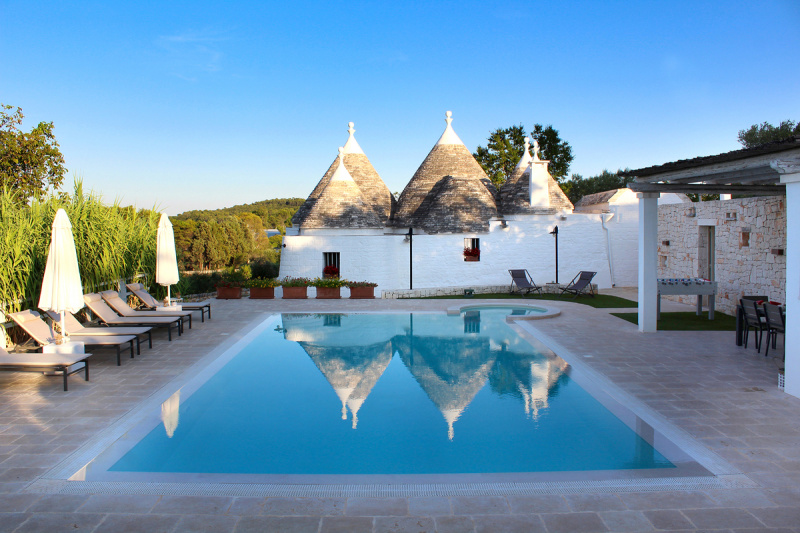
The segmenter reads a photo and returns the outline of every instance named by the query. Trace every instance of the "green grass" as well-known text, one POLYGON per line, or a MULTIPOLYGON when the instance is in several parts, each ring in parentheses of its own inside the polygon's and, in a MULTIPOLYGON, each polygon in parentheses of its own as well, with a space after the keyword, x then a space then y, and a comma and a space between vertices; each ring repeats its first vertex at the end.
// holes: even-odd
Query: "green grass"
MULTIPOLYGON (((716 310, 714 320, 708 320, 706 312, 699 316, 694 312, 661 312, 661 318, 657 324, 658 331, 735 331, 735 317, 721 313, 716 310)), ((638 313, 611 313, 611 314, 634 324, 638 324, 638 313)))
MULTIPOLYGON (((542 295, 534 294, 523 299, 528 301, 540 300, 560 302, 568 302, 584 304, 597 308, 633 308, 637 307, 637 302, 619 297, 609 295, 583 296, 579 296, 576 298, 567 295, 563 296, 552 294, 548 294, 542 295)), ((423 299, 513 299, 520 300, 524 298, 517 294, 501 293, 491 293, 489 294, 476 294, 470 298, 466 298, 462 295, 455 295, 428 297, 423 299)))

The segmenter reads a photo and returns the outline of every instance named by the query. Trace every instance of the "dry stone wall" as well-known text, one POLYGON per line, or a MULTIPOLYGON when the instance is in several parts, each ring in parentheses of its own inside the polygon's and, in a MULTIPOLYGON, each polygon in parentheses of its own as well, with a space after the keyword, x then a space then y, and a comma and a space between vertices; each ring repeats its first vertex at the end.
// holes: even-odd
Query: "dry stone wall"
MULTIPOLYGON (((786 199, 782 196, 773 196, 659 206, 659 231, 658 236, 659 278, 699 277, 701 267, 701 233, 704 227, 714 227, 714 278, 718 282, 717 309, 730 314, 734 313, 736 305, 743 294, 767 295, 771 300, 785 302, 786 272, 786 199)), ((696 296, 670 296, 666 298, 691 304, 696 302, 696 296)))

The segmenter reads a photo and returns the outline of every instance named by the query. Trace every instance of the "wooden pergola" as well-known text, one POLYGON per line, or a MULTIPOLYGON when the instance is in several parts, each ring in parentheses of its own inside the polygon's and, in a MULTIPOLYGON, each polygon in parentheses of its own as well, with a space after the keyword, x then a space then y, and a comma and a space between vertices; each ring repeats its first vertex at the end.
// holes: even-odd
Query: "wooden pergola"
POLYGON ((800 136, 796 135, 784 140, 722 154, 679 161, 628 171, 624 174, 636 178, 629 186, 639 196, 639 295, 638 320, 640 332, 656 332, 657 284, 657 250, 658 224, 657 201, 661 192, 758 196, 771 195, 785 195, 787 215, 786 280, 786 392, 800 398, 800 136))

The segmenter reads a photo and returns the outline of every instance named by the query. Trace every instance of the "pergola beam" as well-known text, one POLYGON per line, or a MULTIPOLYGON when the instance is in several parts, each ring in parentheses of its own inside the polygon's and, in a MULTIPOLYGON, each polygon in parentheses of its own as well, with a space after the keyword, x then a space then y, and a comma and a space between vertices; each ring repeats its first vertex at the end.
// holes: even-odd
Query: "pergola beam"
POLYGON ((786 195, 786 190, 785 185, 744 185, 702 184, 666 183, 654 183, 632 182, 627 185, 633 192, 649 193, 664 193, 668 192, 692 194, 739 194, 757 196, 786 195))

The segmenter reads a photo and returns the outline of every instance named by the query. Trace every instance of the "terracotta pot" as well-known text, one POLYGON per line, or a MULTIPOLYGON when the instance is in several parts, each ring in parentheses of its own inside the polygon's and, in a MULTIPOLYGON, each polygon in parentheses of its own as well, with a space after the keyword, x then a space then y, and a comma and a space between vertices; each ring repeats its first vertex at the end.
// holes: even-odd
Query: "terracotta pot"
POLYGON ((374 299, 374 287, 368 286, 370 287, 354 287, 350 288, 350 299, 374 299))
POLYGON ((216 299, 241 299, 242 293, 242 287, 218 287, 217 292, 216 299))
POLYGON ((307 299, 307 286, 302 286, 300 287, 283 287, 283 299, 307 299))
POLYGON ((249 299, 274 299, 274 287, 251 287, 249 299))
POLYGON ((316 287, 316 299, 340 299, 340 287, 331 288, 333 287, 316 287))
POLYGON ((476 262, 480 260, 480 257, 478 256, 464 256, 464 260, 468 262, 476 262))

